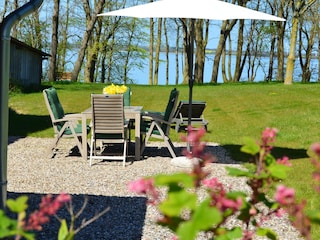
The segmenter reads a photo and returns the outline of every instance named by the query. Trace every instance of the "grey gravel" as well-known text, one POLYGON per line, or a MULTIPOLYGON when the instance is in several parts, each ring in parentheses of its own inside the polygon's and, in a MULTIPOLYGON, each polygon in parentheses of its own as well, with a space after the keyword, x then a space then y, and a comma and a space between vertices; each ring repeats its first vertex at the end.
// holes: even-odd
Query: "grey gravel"
MULTIPOLYGON (((169 230, 158 226, 154 223, 158 216, 156 209, 151 205, 146 206, 146 198, 128 192, 127 185, 130 181, 160 173, 169 173, 188 170, 170 165, 171 159, 169 153, 162 143, 155 142, 146 148, 143 159, 139 161, 134 161, 134 146, 131 142, 129 149, 129 154, 127 166, 123 167, 121 161, 109 161, 97 162, 90 167, 89 162, 82 159, 79 155, 72 140, 64 139, 58 144, 59 150, 54 158, 50 158, 49 150, 54 138, 28 138, 10 137, 8 148, 8 198, 15 198, 22 195, 28 195, 30 211, 37 208, 41 198, 45 194, 58 194, 63 191, 72 194, 72 203, 76 213, 80 209, 86 197, 88 197, 88 204, 76 223, 76 227, 80 226, 82 220, 92 218, 96 212, 100 212, 104 209, 110 207, 109 211, 97 220, 84 228, 76 235, 75 239, 131 239, 156 240, 169 239, 173 236, 169 230)), ((231 166, 240 167, 228 154, 222 147, 215 143, 208 143, 206 150, 216 156, 216 162, 207 167, 212 176, 217 177, 227 188, 245 191, 249 191, 244 179, 234 178, 226 175, 225 166, 231 166)), ((291 226, 286 217, 279 218, 275 217, 266 222, 266 226, 272 228, 278 235, 280 239, 299 239, 299 233, 291 226)), ((52 218, 50 224, 45 226, 42 232, 37 235, 37 239, 57 239, 59 223, 58 219, 52 218)), ((68 212, 65 208, 59 211, 58 216, 62 218, 68 218, 68 212)), ((174 143, 177 149, 177 153, 180 154, 185 145, 181 143, 174 143)), ((198 239, 208 239, 208 236, 201 235, 198 239)), ((237 224, 236 220, 230 220, 230 225, 237 224)))

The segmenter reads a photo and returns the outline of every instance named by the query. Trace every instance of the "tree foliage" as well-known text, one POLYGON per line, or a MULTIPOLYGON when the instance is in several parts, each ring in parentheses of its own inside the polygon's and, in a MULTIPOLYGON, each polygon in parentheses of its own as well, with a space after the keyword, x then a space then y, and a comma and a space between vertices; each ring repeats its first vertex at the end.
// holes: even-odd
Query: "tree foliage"
MULTIPOLYGON (((320 47, 319 34, 319 4, 316 0, 282 1, 232 1, 239 5, 285 18, 287 22, 276 22, 241 20, 211 21, 207 20, 198 20, 193 23, 185 19, 138 19, 122 17, 97 17, 97 13, 110 11, 129 6, 150 2, 146 0, 137 0, 133 3, 120 0, 115 1, 95 0, 57 0, 47 2, 36 12, 19 22, 12 30, 12 36, 31 46, 52 54, 50 63, 45 71, 44 80, 59 80, 59 72, 72 72, 72 81, 116 83, 135 83, 136 79, 131 74, 135 69, 145 67, 149 57, 149 84, 158 84, 160 66, 163 62, 167 62, 165 72, 166 84, 186 83, 188 79, 188 71, 193 70, 195 81, 200 84, 207 82, 217 83, 220 73, 224 82, 230 82, 263 80, 267 81, 278 80, 290 84, 294 80, 306 82, 313 81, 318 81, 320 77, 313 74, 319 71, 319 64, 313 66, 310 61, 316 57, 320 47), (175 53, 176 57, 175 67, 176 77, 169 75, 169 54, 175 53), (204 79, 204 70, 209 58, 212 58, 212 71, 210 79, 204 79), (189 63, 186 57, 188 47, 194 47, 194 61, 189 63), (265 73, 264 79, 256 79, 256 73, 259 69, 265 73), (181 65, 183 70, 183 79, 179 79, 181 65), (161 58, 161 52, 166 52, 166 58, 161 58), (188 39, 190 46, 186 45, 188 39), (297 59, 299 64, 294 64, 297 59)), ((0 5, 0 20, 19 7, 29 1, 25 0, 4 0, 0 5)))

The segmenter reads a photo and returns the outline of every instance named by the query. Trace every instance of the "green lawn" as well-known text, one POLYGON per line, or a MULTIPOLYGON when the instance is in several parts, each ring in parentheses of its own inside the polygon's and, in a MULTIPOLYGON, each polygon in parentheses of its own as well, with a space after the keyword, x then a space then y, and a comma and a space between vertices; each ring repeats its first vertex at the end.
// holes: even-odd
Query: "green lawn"
MULTIPOLYGON (((261 131, 266 127, 277 127, 280 132, 274 151, 275 156, 280 157, 285 155, 292 159, 293 166, 286 184, 296 187, 299 198, 308 199, 308 205, 309 209, 319 208, 319 196, 311 188, 311 178, 312 168, 306 154, 306 150, 314 142, 319 141, 320 133, 319 125, 320 119, 320 84, 316 83, 310 84, 302 84, 284 85, 280 83, 241 83, 237 84, 206 85, 194 86, 193 93, 193 100, 203 100, 208 103, 204 113, 205 119, 209 120, 208 131, 205 140, 209 142, 218 142, 226 148, 235 160, 246 160, 247 156, 238 152, 245 136, 259 138, 261 131)), ((10 94, 9 104, 10 108, 9 135, 43 137, 53 137, 53 132, 50 119, 41 92, 24 94, 22 93, 10 94)), ((55 83, 62 105, 67 113, 80 112, 90 106, 90 93, 102 93, 103 84, 62 84, 55 83)), ((131 85, 132 92, 131 105, 143 105, 145 110, 163 111, 166 105, 170 90, 175 86, 153 86, 131 85)), ((188 100, 188 85, 177 86, 180 93, 179 100, 188 100)), ((170 134, 172 141, 179 141, 182 133, 176 134, 173 128, 170 134)), ((320 229, 315 227, 313 239, 320 239, 320 229)))

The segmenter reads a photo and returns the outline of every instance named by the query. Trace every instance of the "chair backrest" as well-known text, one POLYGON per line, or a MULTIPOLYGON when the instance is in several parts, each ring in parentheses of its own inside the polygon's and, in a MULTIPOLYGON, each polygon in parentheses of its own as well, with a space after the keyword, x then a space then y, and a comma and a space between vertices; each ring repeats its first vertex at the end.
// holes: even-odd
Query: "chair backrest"
POLYGON ((64 123, 53 124, 53 123, 55 120, 63 118, 65 115, 63 108, 61 104, 55 88, 54 87, 50 87, 52 88, 44 89, 43 92, 44 97, 50 116, 55 132, 57 132, 57 129, 60 130, 64 123))
MULTIPOLYGON (((174 114, 174 111, 177 105, 179 95, 179 91, 175 88, 171 91, 169 98, 168 103, 166 107, 166 109, 164 113, 164 117, 163 119, 168 122, 171 122, 173 118, 174 114)), ((162 126, 162 130, 168 135, 170 130, 170 124, 163 124, 162 126)))
MULTIPOLYGON (((192 106, 191 104, 192 109, 192 113, 191 117, 194 118, 201 118, 201 117, 206 106, 206 102, 204 101, 192 101, 192 106)), ((174 118, 180 118, 180 117, 184 118, 188 118, 189 110, 189 101, 181 100, 183 101, 180 101, 175 114, 174 113, 174 118)))
POLYGON ((108 95, 104 94, 91 94, 92 114, 92 121, 93 127, 92 125, 93 134, 107 134, 111 137, 120 138, 118 137, 125 138, 124 121, 124 115, 123 98, 123 94, 112 94, 108 95))
POLYGON ((127 87, 127 91, 123 94, 124 102, 124 106, 131 106, 131 94, 132 96, 131 88, 129 87, 127 87))

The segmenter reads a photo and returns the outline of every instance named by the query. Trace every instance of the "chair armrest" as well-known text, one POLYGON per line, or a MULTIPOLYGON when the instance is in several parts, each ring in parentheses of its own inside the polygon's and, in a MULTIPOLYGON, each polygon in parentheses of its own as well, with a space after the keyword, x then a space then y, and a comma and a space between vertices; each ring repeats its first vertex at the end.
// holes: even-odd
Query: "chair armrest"
POLYGON ((63 119, 59 119, 53 120, 53 123, 57 123, 66 122, 70 121, 68 119, 62 118, 63 119))
POLYGON ((81 113, 78 113, 74 114, 66 114, 63 119, 74 120, 78 120, 76 119, 81 120, 82 118, 82 114, 81 113))
POLYGON ((146 111, 142 113, 142 117, 157 118, 163 118, 164 116, 164 112, 154 112, 146 111))
POLYGON ((142 118, 143 119, 149 120, 158 121, 162 122, 163 120, 163 116, 157 115, 143 115, 142 118))
POLYGON ((155 116, 154 117, 148 116, 144 116, 141 118, 146 119, 152 121, 158 122, 159 123, 163 123, 169 125, 171 125, 171 122, 170 122, 163 120, 163 118, 155 116))

